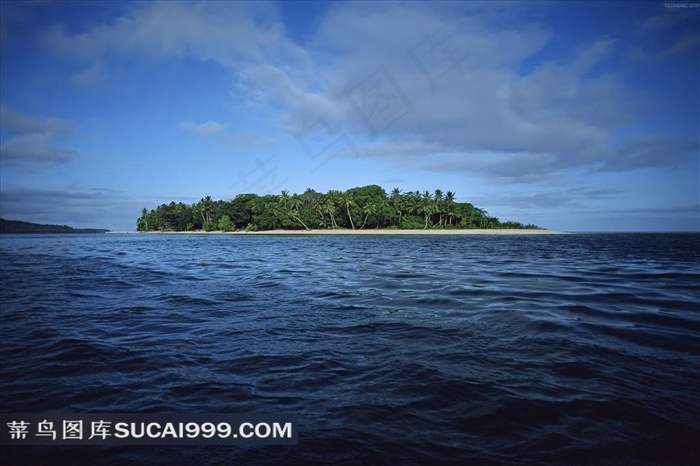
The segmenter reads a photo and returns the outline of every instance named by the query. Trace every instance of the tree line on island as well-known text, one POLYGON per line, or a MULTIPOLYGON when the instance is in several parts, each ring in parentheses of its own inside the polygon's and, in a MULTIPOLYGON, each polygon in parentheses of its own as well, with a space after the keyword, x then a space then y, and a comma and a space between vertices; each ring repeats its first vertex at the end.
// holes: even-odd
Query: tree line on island
POLYGON ((283 191, 278 195, 241 194, 230 200, 213 200, 209 195, 194 204, 175 203, 163 204, 151 210, 144 208, 137 222, 137 231, 238 231, 337 229, 504 229, 542 229, 535 225, 509 221, 504 222, 469 203, 455 202, 455 192, 437 190, 430 192, 411 191, 403 193, 395 188, 388 197, 385 190, 377 184, 349 189, 345 191, 331 190, 324 194, 308 189, 302 194, 293 194, 283 191))
POLYGON ((21 221, 7 220, 0 218, 0 233, 105 233, 111 230, 106 229, 100 229, 88 228, 79 229, 73 228, 67 225, 41 224, 21 221))

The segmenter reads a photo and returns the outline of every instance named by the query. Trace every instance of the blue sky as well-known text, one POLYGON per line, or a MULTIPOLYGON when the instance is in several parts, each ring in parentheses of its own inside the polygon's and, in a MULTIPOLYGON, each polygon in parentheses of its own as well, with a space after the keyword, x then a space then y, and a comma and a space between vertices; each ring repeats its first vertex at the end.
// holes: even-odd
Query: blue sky
POLYGON ((458 201, 470 202, 501 218, 570 231, 700 231, 700 4, 680 2, 278 2, 3 2, 1 6, 0 216, 7 219, 132 231, 141 210, 172 201, 192 203, 207 195, 224 200, 245 192, 267 193, 337 190, 376 183, 387 189, 456 191, 458 201))

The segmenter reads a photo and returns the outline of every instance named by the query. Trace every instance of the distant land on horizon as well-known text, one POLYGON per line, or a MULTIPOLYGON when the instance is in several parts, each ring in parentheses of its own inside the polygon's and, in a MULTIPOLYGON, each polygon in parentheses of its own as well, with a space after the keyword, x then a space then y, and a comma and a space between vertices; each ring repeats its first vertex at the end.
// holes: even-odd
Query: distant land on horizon
POLYGON ((76 229, 66 225, 39 224, 21 221, 7 220, 0 218, 0 233, 104 233, 111 230, 105 229, 76 229))

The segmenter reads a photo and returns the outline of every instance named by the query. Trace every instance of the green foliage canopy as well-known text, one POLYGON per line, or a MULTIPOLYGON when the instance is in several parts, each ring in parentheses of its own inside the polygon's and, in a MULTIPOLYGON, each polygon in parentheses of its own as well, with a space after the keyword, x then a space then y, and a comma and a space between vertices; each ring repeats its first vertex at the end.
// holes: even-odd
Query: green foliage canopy
POLYGON ((502 228, 513 229, 540 229, 535 225, 509 221, 503 222, 469 203, 455 202, 455 192, 436 190, 432 193, 415 191, 404 192, 394 188, 389 196, 378 184, 348 189, 344 192, 332 190, 324 194, 308 189, 302 194, 293 194, 283 191, 278 195, 241 194, 230 200, 213 200, 209 195, 194 204, 175 203, 163 204, 152 210, 143 209, 137 223, 137 231, 233 231, 237 230, 260 231, 280 229, 295 230, 322 229, 433 229, 437 228, 452 229, 502 228))

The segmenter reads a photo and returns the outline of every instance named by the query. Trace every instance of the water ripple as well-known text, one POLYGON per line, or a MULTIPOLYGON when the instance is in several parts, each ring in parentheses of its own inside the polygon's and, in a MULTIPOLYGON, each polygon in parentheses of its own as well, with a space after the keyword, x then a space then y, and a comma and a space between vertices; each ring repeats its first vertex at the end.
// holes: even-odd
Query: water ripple
MULTIPOLYGON (((92 464, 223 464, 248 462, 265 464, 404 463, 540 464, 544 463, 695 464, 700 455, 694 441, 700 437, 700 398, 693 388, 700 379, 700 239, 699 235, 587 235, 528 237, 267 237, 100 235, 7 235, 0 244, 2 390, 0 398, 2 412, 100 412, 292 412, 300 415, 300 445, 275 449, 243 448, 62 448, 61 464, 83 464, 87 451, 92 464)), ((6 464, 49 461, 53 454, 39 447, 30 452, 11 450, 6 464)))

